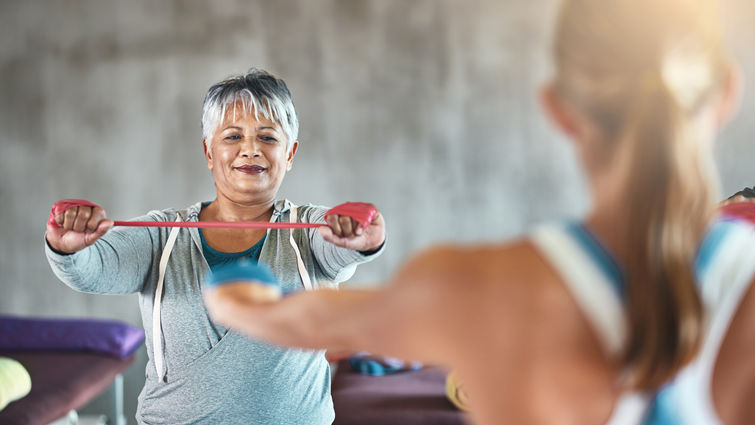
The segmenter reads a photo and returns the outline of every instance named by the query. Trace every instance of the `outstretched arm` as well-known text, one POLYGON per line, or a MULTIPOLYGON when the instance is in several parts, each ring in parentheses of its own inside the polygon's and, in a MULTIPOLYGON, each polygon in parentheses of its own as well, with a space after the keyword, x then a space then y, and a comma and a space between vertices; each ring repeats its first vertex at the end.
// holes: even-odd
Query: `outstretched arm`
POLYGON ((152 264, 152 237, 147 229, 110 230, 114 221, 107 219, 104 208, 88 201, 71 199, 55 202, 46 226, 46 242, 45 253, 53 271, 59 279, 75 290, 91 293, 126 294, 140 291, 152 264))
POLYGON ((513 341, 540 339, 561 341, 576 330, 584 334, 590 334, 579 311, 565 287, 528 242, 521 241, 502 246, 482 246, 461 248, 435 247, 410 259, 391 280, 379 289, 365 290, 322 290, 298 293, 281 298, 255 296, 253 279, 244 279, 204 289, 206 306, 214 320, 248 335, 279 345, 340 351, 368 351, 374 354, 451 366, 459 363, 472 353, 476 356, 491 352, 519 355, 522 347, 513 341))
POLYGON ((383 289, 359 290, 324 290, 297 293, 275 301, 261 301, 250 292, 252 285, 247 282, 229 283, 205 290, 205 302, 214 320, 248 335, 279 345, 318 349, 356 351, 361 350, 413 360, 444 363, 450 339, 449 334, 455 332, 453 324, 453 302, 459 300, 453 273, 448 273, 449 262, 444 260, 445 255, 437 250, 424 254, 412 261, 383 289))

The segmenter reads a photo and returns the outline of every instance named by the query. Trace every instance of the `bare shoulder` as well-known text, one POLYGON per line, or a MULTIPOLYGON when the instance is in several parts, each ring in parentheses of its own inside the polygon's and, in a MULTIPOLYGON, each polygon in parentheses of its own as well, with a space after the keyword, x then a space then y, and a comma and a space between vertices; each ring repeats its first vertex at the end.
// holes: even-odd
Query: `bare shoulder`
POLYGON ((428 278, 453 285, 461 284, 473 278, 477 280, 481 279, 486 283, 490 281, 501 282, 507 279, 524 278, 532 279, 538 277, 541 272, 549 270, 547 265, 531 243, 525 239, 520 239, 509 242, 497 244, 481 244, 461 246, 443 245, 436 245, 423 251, 406 261, 397 274, 397 280, 410 280, 419 278, 424 279, 428 278))
POLYGON ((755 361, 753 355, 755 351, 755 333, 751 332, 755 325, 755 280, 753 280, 744 295, 733 317, 723 341, 715 366, 712 387, 713 398, 717 413, 721 416, 725 423, 740 424, 750 423, 755 413, 755 406, 752 402, 755 397, 755 361))
POLYGON ((475 393, 478 407, 491 412, 517 412, 525 417, 533 412, 527 411, 528 407, 547 405, 561 417, 573 419, 572 423, 596 423, 607 418, 615 399, 616 365, 605 355, 595 334, 561 277, 530 241, 524 239, 505 244, 462 247, 435 247, 410 260, 399 275, 399 285, 434 284, 438 291, 430 297, 433 305, 442 306, 446 314, 436 325, 444 332, 447 356, 444 360, 453 366, 467 386, 470 394, 475 393), (537 391, 521 392, 522 387, 537 388, 537 391))
POLYGON ((523 240, 502 244, 451 246, 433 246, 408 259, 395 275, 377 302, 383 312, 390 310, 392 318, 422 334, 426 343, 418 351, 428 347, 428 341, 434 341, 433 352, 439 353, 435 360, 454 364, 455 360, 466 356, 466 348, 481 343, 486 344, 491 331, 495 333, 494 341, 500 335, 509 332, 503 327, 489 326, 498 322, 513 329, 521 329, 516 324, 532 302, 534 293, 542 274, 542 262, 529 243, 523 240))
POLYGON ((539 331, 550 332, 565 324, 563 316, 571 317, 579 313, 574 302, 559 277, 550 265, 527 239, 521 239, 502 244, 472 245, 466 246, 436 246, 426 250, 407 261, 394 278, 393 284, 405 288, 411 287, 424 293, 423 299, 432 301, 428 303, 447 312, 447 328, 449 332, 457 331, 466 339, 479 337, 465 329, 466 319, 458 323, 457 318, 473 318, 482 334, 494 331, 497 335, 517 334, 524 330, 531 336, 539 331))

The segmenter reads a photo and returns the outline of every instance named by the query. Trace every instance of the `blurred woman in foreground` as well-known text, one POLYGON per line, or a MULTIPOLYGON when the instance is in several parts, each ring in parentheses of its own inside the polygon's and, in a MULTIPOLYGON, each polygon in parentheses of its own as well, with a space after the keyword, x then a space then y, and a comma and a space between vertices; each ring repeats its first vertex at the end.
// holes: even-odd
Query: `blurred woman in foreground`
POLYGON ((408 261, 383 291, 323 291, 294 295, 269 304, 233 296, 246 282, 226 284, 204 293, 211 315, 241 331, 283 345, 361 350, 451 366, 464 383, 477 424, 529 423, 592 424, 665 420, 740 423, 747 420, 755 374, 751 354, 755 352, 755 340, 743 330, 755 323, 755 294, 752 283, 755 264, 755 236, 749 223, 714 218, 717 191, 712 151, 715 133, 731 117, 736 105, 736 72, 725 54, 715 0, 566 0, 561 8, 555 35, 555 76, 542 92, 543 107, 559 129, 572 139, 592 191, 592 210, 581 222, 544 225, 522 239, 493 245, 433 247, 408 261), (653 396, 684 369, 684 373, 657 397, 653 396), (715 365, 716 356, 728 362, 715 365))

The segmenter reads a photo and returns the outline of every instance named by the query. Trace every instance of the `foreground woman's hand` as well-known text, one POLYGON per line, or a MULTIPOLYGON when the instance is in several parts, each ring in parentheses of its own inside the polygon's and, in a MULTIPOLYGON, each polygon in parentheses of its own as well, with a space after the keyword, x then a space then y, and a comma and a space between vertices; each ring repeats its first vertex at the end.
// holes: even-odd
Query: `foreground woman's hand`
POLYGON ((726 199, 720 202, 718 205, 719 208, 738 203, 750 202, 749 203, 755 202, 755 186, 751 188, 746 187, 742 190, 738 192, 726 199))
POLYGON ((203 293, 205 304, 213 320, 229 327, 234 327, 239 314, 243 315, 258 305, 274 302, 281 299, 282 295, 279 283, 272 272, 268 267, 248 261, 242 260, 220 266, 208 272, 205 280, 206 284, 203 289, 203 293))
POLYGON ((280 300, 282 294, 278 288, 255 281, 244 281, 240 280, 213 287, 203 288, 203 295, 206 308, 214 321, 228 327, 233 327, 237 325, 236 320, 255 307, 280 300))
POLYGON ((328 225, 319 228, 318 230, 325 240, 341 247, 354 250, 365 252, 375 251, 381 247, 385 240, 385 224, 381 214, 378 211, 369 226, 363 227, 355 220, 349 216, 332 214, 327 216, 325 220, 328 225))
POLYGON ((113 221, 108 219, 103 208, 90 202, 81 200, 62 200, 55 203, 46 227, 46 239, 51 248, 58 252, 68 254, 76 252, 93 244, 112 227, 113 221))
POLYGON ((731 197, 725 200, 721 201, 718 205, 719 208, 727 206, 732 204, 739 203, 755 203, 755 197, 750 197, 743 195, 739 194, 731 197))

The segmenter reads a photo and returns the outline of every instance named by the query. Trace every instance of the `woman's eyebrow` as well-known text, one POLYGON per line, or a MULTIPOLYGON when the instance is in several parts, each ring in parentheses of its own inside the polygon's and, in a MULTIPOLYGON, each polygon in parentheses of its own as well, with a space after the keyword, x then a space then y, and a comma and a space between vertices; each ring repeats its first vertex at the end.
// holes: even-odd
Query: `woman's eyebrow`
POLYGON ((237 126, 229 126, 224 128, 223 128, 222 132, 223 131, 231 129, 240 130, 244 130, 241 127, 237 126))
POLYGON ((265 130, 269 129, 270 130, 277 131, 277 128, 270 126, 260 126, 256 128, 258 129, 256 130, 265 130))

